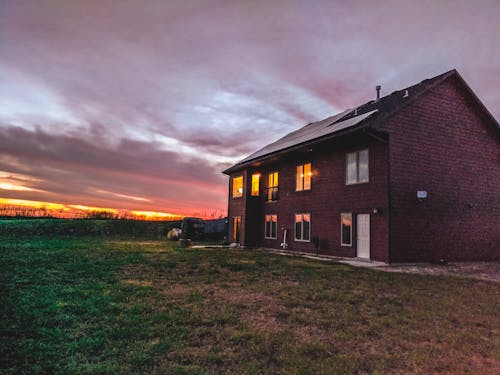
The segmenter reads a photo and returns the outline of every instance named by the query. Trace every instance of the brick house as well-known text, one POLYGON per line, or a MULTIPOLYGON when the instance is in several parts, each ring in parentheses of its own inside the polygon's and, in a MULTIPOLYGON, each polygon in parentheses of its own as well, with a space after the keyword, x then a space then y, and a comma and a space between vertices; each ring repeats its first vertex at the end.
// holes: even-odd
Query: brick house
POLYGON ((387 262, 491 260, 500 260, 500 126, 455 69, 430 79, 301 128, 266 146, 224 171, 229 177, 229 241, 245 245, 344 257, 356 257, 387 262))

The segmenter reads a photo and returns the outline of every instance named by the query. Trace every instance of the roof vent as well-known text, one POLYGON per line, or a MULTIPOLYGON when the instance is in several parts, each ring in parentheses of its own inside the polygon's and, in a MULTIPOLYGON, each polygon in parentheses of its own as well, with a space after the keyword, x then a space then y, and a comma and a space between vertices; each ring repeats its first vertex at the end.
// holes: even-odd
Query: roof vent
POLYGON ((404 94, 403 98, 407 98, 409 96, 409 92, 407 88, 404 93, 404 94))
POLYGON ((380 94, 381 86, 379 85, 377 85, 376 88, 377 93, 376 100, 379 100, 380 98, 380 94))

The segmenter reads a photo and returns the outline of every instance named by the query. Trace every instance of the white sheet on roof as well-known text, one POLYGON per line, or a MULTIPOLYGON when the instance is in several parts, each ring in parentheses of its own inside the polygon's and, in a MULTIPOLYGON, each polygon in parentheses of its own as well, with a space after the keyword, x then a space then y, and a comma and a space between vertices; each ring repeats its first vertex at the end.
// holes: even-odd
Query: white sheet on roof
POLYGON ((333 123, 350 112, 352 110, 347 110, 345 111, 314 123, 309 124, 299 129, 288 134, 274 142, 266 146, 245 158, 238 163, 239 164, 274 152, 324 136, 355 125, 370 116, 378 110, 374 110, 349 119, 333 124, 333 123))

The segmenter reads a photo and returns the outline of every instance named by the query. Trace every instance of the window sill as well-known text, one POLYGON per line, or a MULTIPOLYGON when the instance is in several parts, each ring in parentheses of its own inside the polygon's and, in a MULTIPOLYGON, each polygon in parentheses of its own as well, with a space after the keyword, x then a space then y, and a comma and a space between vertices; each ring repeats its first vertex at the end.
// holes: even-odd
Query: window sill
POLYGON ((345 183, 345 186, 349 186, 362 185, 367 184, 370 182, 368 181, 364 182, 360 182, 352 183, 345 183))
POLYGON ((311 241, 310 240, 306 240, 294 239, 295 242, 299 242, 310 243, 311 241))
POLYGON ((342 247, 352 247, 352 244, 341 244, 342 247))
POLYGON ((277 240, 277 237, 272 238, 274 237, 264 237, 264 239, 269 240, 277 240))

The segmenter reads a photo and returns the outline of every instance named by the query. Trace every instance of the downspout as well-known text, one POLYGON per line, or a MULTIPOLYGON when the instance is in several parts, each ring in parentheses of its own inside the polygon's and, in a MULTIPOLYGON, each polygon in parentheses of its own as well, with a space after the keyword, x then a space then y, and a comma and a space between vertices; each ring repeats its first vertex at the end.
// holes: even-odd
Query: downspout
POLYGON ((391 248, 390 235, 392 226, 391 223, 391 166, 391 144, 392 143, 388 142, 387 153, 388 151, 387 172, 387 228, 387 263, 390 263, 391 248))

